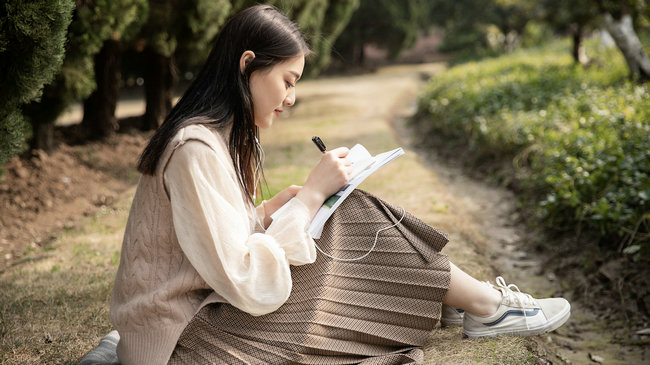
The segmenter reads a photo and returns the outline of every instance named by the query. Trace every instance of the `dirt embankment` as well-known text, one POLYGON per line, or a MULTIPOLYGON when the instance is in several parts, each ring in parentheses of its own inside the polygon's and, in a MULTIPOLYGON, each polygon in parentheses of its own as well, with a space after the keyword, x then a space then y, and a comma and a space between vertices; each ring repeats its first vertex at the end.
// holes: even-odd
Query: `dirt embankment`
POLYGON ((59 130, 58 136, 62 141, 54 152, 48 154, 42 151, 36 151, 28 156, 12 158, 5 166, 5 174, 0 179, 0 206, 2 213, 0 217, 0 268, 7 267, 44 248, 54 240, 61 231, 72 229, 81 217, 93 215, 100 207, 112 206, 117 195, 135 183, 137 175, 133 167, 148 137, 149 133, 119 134, 104 142, 93 142, 81 145, 68 145, 59 130))

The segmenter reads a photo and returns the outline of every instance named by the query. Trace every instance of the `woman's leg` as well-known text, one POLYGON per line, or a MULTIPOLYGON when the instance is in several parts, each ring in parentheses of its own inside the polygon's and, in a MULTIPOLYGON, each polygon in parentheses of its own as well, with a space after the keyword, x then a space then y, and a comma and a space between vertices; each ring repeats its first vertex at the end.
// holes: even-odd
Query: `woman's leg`
POLYGON ((550 298, 536 299, 527 294, 523 293, 514 285, 507 285, 502 277, 497 277, 496 286, 488 285, 475 279, 461 270, 451 262, 451 275, 450 286, 442 302, 449 306, 462 309, 466 311, 463 318, 463 335, 469 337, 479 337, 505 335, 530 336, 552 331, 559 327, 567 321, 570 315, 570 303, 563 298, 550 298))
POLYGON ((501 303, 502 297, 501 292, 492 288, 484 283, 477 280, 457 267, 457 266, 450 262, 451 268, 451 279, 450 286, 443 300, 444 304, 461 309, 478 316, 489 316, 496 312, 501 303))

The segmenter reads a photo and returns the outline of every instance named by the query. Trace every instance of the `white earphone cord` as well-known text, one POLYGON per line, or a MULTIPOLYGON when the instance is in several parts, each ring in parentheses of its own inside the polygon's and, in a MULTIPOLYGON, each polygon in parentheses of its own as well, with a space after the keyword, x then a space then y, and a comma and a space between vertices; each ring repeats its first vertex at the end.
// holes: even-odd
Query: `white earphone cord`
MULTIPOLYGON (((377 244, 378 238, 380 232, 391 228, 396 226, 401 223, 405 216, 406 211, 402 207, 402 216, 399 221, 392 225, 384 228, 379 229, 376 233, 374 242, 370 250, 360 257, 347 259, 343 258, 338 258, 333 256, 326 253, 316 244, 315 245, 316 249, 324 255, 332 259, 340 261, 357 261, 362 259, 366 257, 373 251, 377 244)), ((257 192, 257 187, 259 183, 259 177, 258 173, 260 165, 260 161, 258 161, 255 171, 255 179, 254 184, 255 186, 253 196, 253 200, 255 200, 257 192)), ((255 138, 256 146, 261 153, 261 164, 263 164, 265 157, 264 151, 259 143, 257 138, 255 138)))
POLYGON ((379 229, 376 233, 374 242, 370 250, 363 255, 359 257, 346 259, 347 258, 338 258, 326 253, 315 243, 316 249, 325 256, 335 260, 342 261, 357 261, 362 259, 366 257, 373 251, 377 244, 378 238, 380 232, 391 228, 396 226, 401 223, 405 216, 405 212, 404 208, 400 208, 402 209, 402 216, 399 221, 392 225, 384 228, 379 229))

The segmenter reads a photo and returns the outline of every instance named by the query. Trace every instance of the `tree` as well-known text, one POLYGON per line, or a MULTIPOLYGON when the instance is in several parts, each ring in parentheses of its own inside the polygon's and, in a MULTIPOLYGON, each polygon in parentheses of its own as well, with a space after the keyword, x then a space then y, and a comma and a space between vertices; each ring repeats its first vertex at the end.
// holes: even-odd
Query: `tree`
POLYGON ((572 49, 572 54, 575 62, 581 64, 586 64, 588 59, 583 46, 583 39, 586 32, 593 27, 595 22, 599 15, 599 11, 593 0, 576 0, 569 2, 562 0, 541 0, 540 5, 542 12, 541 18, 557 32, 567 33, 571 36, 573 44, 572 49))
MULTIPOLYGON (((296 23, 306 37, 314 53, 310 59, 308 74, 315 75, 322 71, 329 63, 332 49, 335 42, 347 26, 352 16, 359 7, 360 0, 268 0, 263 3, 275 6, 296 23)), ((258 3, 260 1, 250 0, 235 0, 233 13, 258 3)))
POLYGON ((141 124, 141 129, 156 129, 162 122, 170 110, 172 105, 174 89, 178 81, 176 65, 176 58, 182 58, 186 64, 199 63, 203 61, 209 52, 209 44, 224 22, 231 9, 231 2, 227 0, 149 0, 149 17, 147 22, 142 28, 139 36, 145 45, 143 53, 147 67, 144 69, 146 109, 141 124))
POLYGON ((306 36, 315 55, 311 60, 308 74, 314 75, 321 71, 329 62, 332 46, 334 42, 348 24, 355 11, 359 6, 359 0, 305 0, 301 2, 289 2, 287 6, 285 2, 281 2, 281 8, 287 16, 295 21, 306 36))
POLYGON ((26 131, 29 127, 22 113, 21 106, 39 98, 44 85, 52 81, 63 61, 67 28, 70 24, 74 3, 70 0, 35 0, 27 3, 17 0, 5 0, 0 6, 0 69, 4 71, 0 75, 0 164, 4 164, 10 157, 20 152, 24 145, 26 131))
POLYGON ((537 16, 537 0, 459 0, 455 1, 435 0, 431 5, 431 17, 435 23, 445 28, 445 38, 441 47, 442 51, 460 51, 481 49, 489 46, 502 48, 509 52, 519 46, 523 32, 529 21, 537 16), (490 33, 498 36, 490 39, 490 33))
POLYGON ((432 23, 442 27, 445 31, 445 35, 442 43, 440 47, 440 51, 456 51, 473 50, 483 48, 487 46, 486 33, 486 26, 489 21, 488 16, 493 6, 493 0, 458 0, 454 1, 442 0, 431 0, 429 12, 429 17, 432 23))
POLYGON ((332 48, 335 42, 347 26, 353 14, 358 8, 360 4, 360 0, 330 0, 326 10, 323 14, 323 17, 316 35, 311 37, 310 41, 312 49, 315 53, 317 57, 311 58, 309 74, 314 75, 323 70, 330 63, 332 48))
POLYGON ((650 60, 645 52, 643 47, 634 28, 634 20, 642 15, 646 15, 649 11, 645 0, 597 0, 599 8, 603 16, 605 27, 614 40, 617 46, 624 56, 632 77, 642 82, 650 80, 650 60))
POLYGON ((114 0, 75 0, 76 7, 73 13, 73 19, 68 30, 68 42, 66 46, 65 56, 62 67, 54 82, 45 87, 41 100, 25 106, 24 111, 30 120, 34 133, 32 141, 32 148, 51 150, 54 145, 53 134, 55 121, 62 112, 74 101, 85 99, 96 87, 94 80, 93 58, 100 50, 105 40, 110 38, 116 29, 115 24, 120 21, 110 13, 115 7, 114 0))
POLYGON ((429 13, 431 7, 426 1, 361 0, 358 10, 354 12, 347 26, 335 43, 334 49, 342 54, 347 62, 359 66, 363 65, 365 58, 364 45, 369 44, 374 44, 388 51, 390 58, 396 58, 405 49, 414 44, 420 31, 426 28, 428 24, 423 24, 423 19, 420 15, 429 13))
MULTIPOLYGON (((537 6, 536 0, 493 0, 492 6, 485 6, 489 11, 485 11, 485 19, 490 23, 498 27, 503 35, 503 45, 506 51, 511 51, 518 46, 520 37, 523 33, 527 23, 532 19, 536 17, 535 11, 537 6)), ((572 1, 572 6, 576 5, 572 1)))
POLYGON ((146 20, 148 12, 148 4, 146 0, 114 0, 106 2, 104 10, 107 16, 106 27, 110 28, 111 32, 110 37, 105 40, 100 51, 95 55, 93 60, 96 88, 84 102, 84 111, 82 123, 86 136, 90 138, 105 138, 117 130, 118 126, 115 116, 115 111, 119 95, 120 79, 120 70, 122 55, 129 41, 136 33, 146 20))

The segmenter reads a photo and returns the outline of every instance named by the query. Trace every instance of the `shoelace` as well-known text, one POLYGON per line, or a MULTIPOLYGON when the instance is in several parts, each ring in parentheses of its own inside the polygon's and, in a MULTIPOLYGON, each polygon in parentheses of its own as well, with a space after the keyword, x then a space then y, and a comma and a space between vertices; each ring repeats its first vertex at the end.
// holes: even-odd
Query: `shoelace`
POLYGON ((488 282, 491 286, 500 291, 501 291, 502 295, 507 298, 509 302, 518 304, 522 310, 525 322, 527 329, 529 329, 529 325, 527 319, 526 309, 525 306, 528 305, 535 305, 535 300, 531 295, 521 292, 518 287, 514 284, 506 284, 505 280, 500 275, 496 279, 496 286, 495 286, 488 282))

